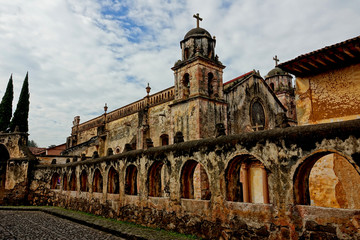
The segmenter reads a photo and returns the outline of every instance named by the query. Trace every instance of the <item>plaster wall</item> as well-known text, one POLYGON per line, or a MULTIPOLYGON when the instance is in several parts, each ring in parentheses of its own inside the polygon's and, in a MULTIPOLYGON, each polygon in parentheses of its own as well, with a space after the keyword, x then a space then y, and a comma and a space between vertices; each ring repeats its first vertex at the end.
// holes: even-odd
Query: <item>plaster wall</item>
POLYGON ((360 117, 360 91, 360 64, 356 64, 344 68, 332 70, 316 75, 308 77, 298 77, 296 80, 296 104, 298 124, 301 125, 321 123, 356 119, 360 117))

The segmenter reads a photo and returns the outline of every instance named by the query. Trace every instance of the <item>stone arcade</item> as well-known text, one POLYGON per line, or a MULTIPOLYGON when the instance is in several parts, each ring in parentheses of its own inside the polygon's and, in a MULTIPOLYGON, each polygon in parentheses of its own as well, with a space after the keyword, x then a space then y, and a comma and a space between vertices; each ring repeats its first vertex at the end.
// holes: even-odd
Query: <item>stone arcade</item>
MULTIPOLYGON (((0 173, 1 191, 0 200, 3 204, 26 203, 33 205, 53 205, 89 212, 108 217, 135 222, 147 226, 156 227, 188 233, 211 239, 333 239, 360 239, 360 178, 360 125, 358 105, 347 105, 347 100, 360 101, 359 93, 360 37, 355 38, 305 55, 275 67, 264 79, 254 70, 223 84, 222 73, 224 67, 215 53, 215 38, 207 31, 199 27, 200 16, 196 15, 197 27, 189 31, 180 43, 182 59, 176 62, 173 68, 175 80, 173 87, 151 95, 149 85, 144 99, 107 113, 107 106, 103 115, 83 123, 75 116, 71 135, 67 140, 67 149, 50 164, 47 157, 35 159, 25 146, 27 133, 12 133, 0 134, 0 173), (329 155, 335 166, 324 168, 335 173, 335 187, 330 188, 337 205, 327 205, 313 196, 320 192, 324 197, 324 191, 312 186, 312 169, 329 155), (334 93, 331 88, 326 88, 328 76, 332 77, 333 81, 356 86, 345 97, 345 90, 334 93), (341 105, 353 110, 342 111, 337 109, 335 104, 330 104, 328 109, 318 93, 322 91, 339 95, 331 97, 335 103, 341 101, 341 105), (295 113, 295 97, 290 75, 285 70, 297 76, 296 100, 297 112, 295 113), (295 126, 296 113, 300 118, 302 126, 295 126), (328 115, 319 115, 318 111, 326 111, 328 115), (336 159, 342 159, 340 168, 336 159), (346 169, 347 177, 343 173, 342 168, 346 169)), ((320 169, 314 178, 318 180, 324 171, 320 169)))

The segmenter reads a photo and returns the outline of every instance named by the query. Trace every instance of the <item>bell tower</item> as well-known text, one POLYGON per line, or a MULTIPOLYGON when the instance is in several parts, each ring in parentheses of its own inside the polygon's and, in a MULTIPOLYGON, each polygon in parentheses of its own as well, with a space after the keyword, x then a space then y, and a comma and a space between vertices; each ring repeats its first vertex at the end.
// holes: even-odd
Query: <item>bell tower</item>
POLYGON ((225 67, 219 60, 215 52, 216 38, 211 36, 209 32, 199 26, 202 19, 199 14, 193 16, 197 22, 197 26, 188 32, 180 43, 182 59, 177 61, 172 69, 174 71, 175 99, 172 108, 174 133, 180 131, 183 133, 185 140, 192 140, 201 138, 212 137, 215 135, 215 126, 218 122, 226 124, 226 105, 223 95, 223 70, 225 67))

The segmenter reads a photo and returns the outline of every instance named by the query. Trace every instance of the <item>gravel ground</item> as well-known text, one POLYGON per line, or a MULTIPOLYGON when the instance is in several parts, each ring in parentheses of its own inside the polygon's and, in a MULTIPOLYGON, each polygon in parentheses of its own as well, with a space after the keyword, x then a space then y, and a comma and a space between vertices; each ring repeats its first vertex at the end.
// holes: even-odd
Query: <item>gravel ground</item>
POLYGON ((72 239, 70 240, 84 239, 88 240, 95 239, 104 239, 108 240, 117 239, 124 239, 83 225, 38 211, 14 211, 0 210, 0 240, 27 239, 31 240, 34 239, 49 239, 54 240, 61 239, 72 239))

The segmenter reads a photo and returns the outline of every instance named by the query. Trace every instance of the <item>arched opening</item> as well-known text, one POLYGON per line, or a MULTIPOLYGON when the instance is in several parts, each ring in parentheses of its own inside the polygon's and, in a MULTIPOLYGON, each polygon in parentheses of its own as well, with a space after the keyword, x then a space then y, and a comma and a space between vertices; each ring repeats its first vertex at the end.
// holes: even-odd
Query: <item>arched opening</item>
POLYGON ((2 144, 0 144, 0 189, 1 193, 3 191, 5 187, 6 177, 6 169, 7 161, 10 157, 9 153, 6 147, 2 144))
POLYGON ((187 60, 189 57, 189 48, 185 48, 184 51, 184 60, 187 60))
POLYGON ((339 208, 360 209, 360 200, 359 196, 360 190, 360 175, 353 165, 349 162, 348 158, 336 152, 325 151, 323 152, 318 152, 306 158, 297 170, 295 174, 294 185, 294 191, 296 204, 326 207, 339 208))
POLYGON ((70 179, 70 191, 76 191, 76 187, 77 183, 76 183, 77 181, 75 171, 72 171, 72 173, 70 179))
POLYGON ((183 98, 188 98, 190 94, 190 76, 187 72, 186 74, 184 74, 182 82, 183 88, 183 98))
POLYGON ((50 185, 50 189, 60 189, 60 180, 61 182, 60 175, 58 173, 54 173, 52 176, 50 185))
POLYGON ((274 92, 274 83, 270 83, 270 87, 274 92))
POLYGON ((63 189, 64 191, 68 191, 69 190, 67 174, 65 173, 64 172, 63 179, 63 189))
POLYGON ((254 157, 249 155, 243 155, 236 157, 230 161, 225 171, 226 193, 226 200, 231 201, 240 202, 263 203, 269 203, 268 187, 267 174, 265 169, 262 163, 254 157))
POLYGON ((86 170, 84 170, 86 169, 82 170, 80 177, 80 191, 84 192, 88 192, 88 176, 86 170))
POLYGON ((169 145, 169 138, 168 134, 162 134, 160 137, 161 146, 169 145))
POLYGON ((125 194, 132 195, 137 195, 137 170, 136 166, 132 165, 129 165, 126 170, 125 183, 125 194))
POLYGON ((196 161, 192 160, 188 160, 185 164, 182 169, 181 176, 181 197, 189 199, 209 200, 211 197, 210 186, 208 177, 206 172, 204 168, 201 164, 196 161))
POLYGON ((111 167, 108 174, 108 185, 107 192, 113 194, 118 194, 119 192, 119 176, 118 172, 113 168, 115 167, 111 167))
POLYGON ((162 176, 161 171, 164 164, 161 162, 154 162, 152 166, 150 167, 148 175, 148 192, 149 196, 156 197, 161 197, 163 196, 162 191, 162 176))
POLYGON ((214 77, 212 73, 210 73, 212 72, 208 73, 208 94, 210 98, 213 94, 214 92, 214 90, 213 81, 214 77))
POLYGON ((94 173, 92 188, 92 192, 98 192, 102 193, 103 191, 103 179, 99 169, 96 169, 94 173))

